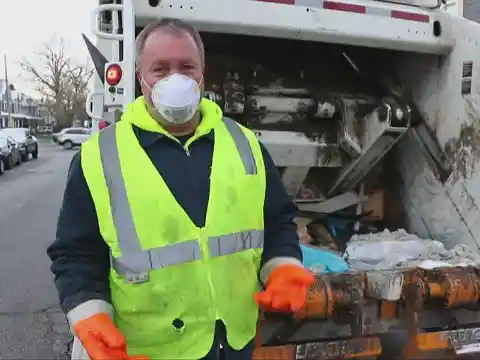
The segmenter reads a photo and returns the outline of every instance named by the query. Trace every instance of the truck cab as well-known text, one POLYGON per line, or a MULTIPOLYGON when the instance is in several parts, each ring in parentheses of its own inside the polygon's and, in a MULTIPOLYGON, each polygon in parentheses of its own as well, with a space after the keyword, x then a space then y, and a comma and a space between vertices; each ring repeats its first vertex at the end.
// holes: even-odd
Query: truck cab
MULTIPOLYGON (((301 214, 314 221, 322 216, 344 211, 360 214, 368 197, 380 187, 384 190, 382 228, 402 228, 423 238, 439 240, 447 249, 462 243, 477 252, 480 244, 480 173, 478 169, 480 138, 480 25, 458 15, 464 4, 433 0, 185 0, 101 0, 92 15, 92 27, 97 38, 95 44, 86 40, 97 70, 87 102, 94 129, 100 120, 117 121, 128 103, 141 93, 135 74, 135 36, 149 23, 164 17, 179 18, 194 24, 201 33, 206 51, 205 96, 216 102, 227 116, 252 129, 269 151, 279 170, 288 192, 296 202, 301 214)), ((480 321, 477 310, 468 326, 480 321)), ((293 344, 305 343, 306 339, 297 337, 293 344)), ((296 359, 315 359, 304 354, 296 359)))

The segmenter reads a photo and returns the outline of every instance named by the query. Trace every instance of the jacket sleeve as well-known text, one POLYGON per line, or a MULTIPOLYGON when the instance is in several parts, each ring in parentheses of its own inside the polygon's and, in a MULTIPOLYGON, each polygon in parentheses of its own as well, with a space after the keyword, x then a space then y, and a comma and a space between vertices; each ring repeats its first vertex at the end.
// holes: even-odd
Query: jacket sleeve
POLYGON ((92 198, 83 174, 79 152, 74 157, 70 165, 62 204, 57 223, 56 240, 47 248, 47 253, 52 262, 51 269, 55 277, 55 283, 59 296, 60 304, 69 319, 70 324, 99 312, 111 312, 110 299, 109 275, 110 267, 109 249, 100 234, 96 213, 92 198))
POLYGON ((261 144, 266 173, 266 195, 264 207, 264 226, 265 230, 264 239, 264 245, 261 265, 260 280, 265 284, 270 274, 277 266, 287 264, 294 264, 302 266, 302 253, 297 232, 297 227, 293 220, 297 213, 297 208, 293 201, 287 193, 274 162, 265 147, 261 144))

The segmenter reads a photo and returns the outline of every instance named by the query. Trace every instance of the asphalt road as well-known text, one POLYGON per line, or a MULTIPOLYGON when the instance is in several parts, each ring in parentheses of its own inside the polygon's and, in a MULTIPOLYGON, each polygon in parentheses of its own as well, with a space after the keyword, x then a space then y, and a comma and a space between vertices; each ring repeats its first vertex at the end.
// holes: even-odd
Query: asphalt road
POLYGON ((53 241, 55 234, 56 220, 61 203, 69 163, 75 151, 66 151, 53 145, 44 144, 40 147, 38 159, 24 163, 0 177, 0 359, 59 359, 64 358, 67 346, 71 338, 63 315, 59 310, 56 291, 53 282, 53 277, 49 269, 50 261, 46 254, 46 247, 53 241))

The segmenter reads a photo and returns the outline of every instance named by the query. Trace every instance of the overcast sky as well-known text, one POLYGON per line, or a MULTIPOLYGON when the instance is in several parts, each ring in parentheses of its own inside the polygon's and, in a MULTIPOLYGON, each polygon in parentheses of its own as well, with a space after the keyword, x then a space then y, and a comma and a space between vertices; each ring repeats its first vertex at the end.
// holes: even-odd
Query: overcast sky
POLYGON ((21 1, 5 0, 0 0, 0 79, 4 77, 4 70, 3 54, 7 55, 9 81, 14 84, 17 90, 35 95, 34 86, 29 80, 27 74, 22 74, 18 61, 25 58, 34 63, 39 63, 35 56, 35 52, 41 51, 44 43, 56 37, 65 39, 67 51, 80 62, 84 62, 88 54, 81 35, 83 31, 95 44, 94 38, 90 30, 90 23, 91 13, 99 0, 25 0, 21 1))

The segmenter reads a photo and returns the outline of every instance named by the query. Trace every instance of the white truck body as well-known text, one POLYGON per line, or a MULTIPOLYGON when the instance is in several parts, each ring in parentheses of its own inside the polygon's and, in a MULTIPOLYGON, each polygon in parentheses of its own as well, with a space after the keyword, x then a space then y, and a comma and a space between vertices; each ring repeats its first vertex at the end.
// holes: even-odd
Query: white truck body
POLYGON ((480 25, 453 14, 452 7, 429 0, 387 2, 371 0, 222 0, 123 0, 111 5, 101 0, 92 20, 97 39, 96 46, 108 61, 105 70, 111 64, 120 64, 122 71, 121 81, 113 87, 103 82, 100 76, 95 76, 87 105, 96 130, 99 119, 112 120, 135 96, 135 36, 146 24, 164 17, 180 18, 192 23, 203 33, 207 54, 206 95, 222 104, 225 114, 249 125, 268 149, 279 167, 288 190, 297 200, 301 210, 318 212, 314 205, 302 202, 354 192, 362 193, 368 185, 368 177, 385 162, 383 155, 388 152, 399 175, 395 186, 403 205, 404 227, 422 237, 440 240, 448 247, 462 243, 475 249, 480 246, 480 75, 480 25), (386 144, 375 143, 386 134, 386 144), (381 84, 386 90, 381 94, 376 93, 381 84), (365 104, 367 113, 360 111, 365 104))

